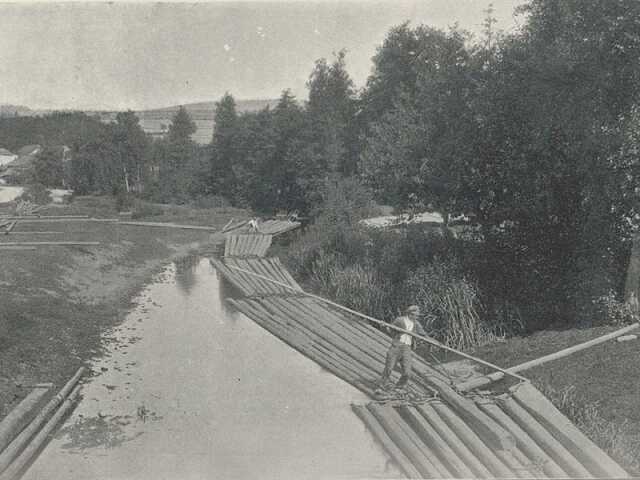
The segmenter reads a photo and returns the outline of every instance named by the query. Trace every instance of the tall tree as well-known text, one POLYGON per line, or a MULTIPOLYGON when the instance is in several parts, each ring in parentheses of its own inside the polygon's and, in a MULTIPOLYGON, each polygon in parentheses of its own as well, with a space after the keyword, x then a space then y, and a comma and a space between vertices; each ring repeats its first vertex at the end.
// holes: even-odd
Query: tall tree
POLYGON ((238 116, 236 110, 235 101, 231 94, 227 93, 216 103, 214 122, 214 131, 212 141, 211 176, 212 192, 230 198, 232 198, 237 187, 237 183, 234 174, 233 167, 237 160, 236 143, 236 137, 238 133, 238 116))
POLYGON ((354 119, 356 108, 354 85, 346 70, 346 50, 341 50, 335 56, 333 61, 330 65, 324 58, 317 60, 307 83, 309 91, 309 99, 307 105, 307 114, 316 142, 328 170, 345 174, 351 174, 355 172, 356 163, 354 125, 354 119))
POLYGON ((113 141, 118 152, 118 162, 121 169, 124 189, 127 193, 134 192, 140 193, 143 189, 143 183, 145 171, 145 154, 149 144, 149 140, 139 124, 139 120, 133 111, 127 111, 125 112, 119 112, 116 116, 116 122, 113 129, 113 141))

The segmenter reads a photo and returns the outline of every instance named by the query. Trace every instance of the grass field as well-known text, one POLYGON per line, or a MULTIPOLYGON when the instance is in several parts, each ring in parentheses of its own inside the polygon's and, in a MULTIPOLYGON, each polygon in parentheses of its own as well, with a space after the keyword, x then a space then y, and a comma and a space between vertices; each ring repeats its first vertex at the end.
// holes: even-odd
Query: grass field
MULTIPOLYGON (((19 223, 15 228, 16 235, 0 235, 0 242, 64 240, 69 241, 100 241, 100 246, 64 247, 40 247, 36 250, 0 250, 0 269, 0 417, 4 416, 29 390, 26 385, 43 382, 53 382, 60 386, 80 366, 100 351, 100 333, 120 321, 130 306, 132 297, 156 271, 171 260, 192 252, 209 251, 224 239, 221 234, 200 231, 117 225, 113 223, 81 222, 47 222, 43 223, 19 223), (59 232, 46 234, 26 233, 36 231, 59 232)), ((233 217, 237 219, 246 217, 246 213, 237 209, 189 209, 185 207, 166 207, 146 220, 210 225, 220 229, 233 217)), ((113 200, 101 197, 78 198, 69 206, 52 207, 42 210, 42 215, 85 214, 104 218, 117 216, 113 200)))

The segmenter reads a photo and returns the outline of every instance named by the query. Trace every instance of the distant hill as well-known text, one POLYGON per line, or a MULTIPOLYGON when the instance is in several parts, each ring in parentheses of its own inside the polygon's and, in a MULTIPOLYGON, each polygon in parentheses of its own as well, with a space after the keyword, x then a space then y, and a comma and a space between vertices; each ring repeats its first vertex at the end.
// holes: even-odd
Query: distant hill
MULTIPOLYGON (((194 141, 200 144, 208 144, 211 140, 214 126, 215 102, 200 102, 183 105, 186 109, 195 123, 197 130, 192 137, 194 141)), ((166 133, 173 117, 178 110, 179 105, 150 110, 134 111, 140 120, 141 125, 144 131, 156 137, 161 137, 166 133)), ((238 112, 253 112, 261 110, 267 107, 276 107, 278 99, 253 99, 251 100, 236 100, 236 108, 238 112)), ((115 121, 118 111, 98 112, 87 112, 87 114, 97 114, 103 122, 115 121)))
MULTIPOLYGON (((197 130, 192 137, 194 141, 200 144, 207 144, 211 141, 214 125, 215 101, 186 104, 184 105, 195 123, 197 130)), ((140 124, 145 132, 155 137, 161 137, 166 133, 173 117, 180 107, 176 105, 155 109, 135 111, 140 120, 140 124)), ((55 110, 33 110, 25 106, 5 105, 0 105, 0 117, 12 117, 16 115, 21 116, 40 116, 50 114, 55 110)), ((268 106, 272 108, 277 105, 278 99, 252 99, 248 100, 236 100, 236 108, 238 112, 253 112, 261 110, 268 106)), ((104 111, 82 110, 88 115, 96 115, 104 122, 114 122, 118 111, 104 111)))
POLYGON ((27 107, 20 105, 16 105, 4 104, 0 106, 0 117, 26 116, 33 115, 33 111, 27 107))

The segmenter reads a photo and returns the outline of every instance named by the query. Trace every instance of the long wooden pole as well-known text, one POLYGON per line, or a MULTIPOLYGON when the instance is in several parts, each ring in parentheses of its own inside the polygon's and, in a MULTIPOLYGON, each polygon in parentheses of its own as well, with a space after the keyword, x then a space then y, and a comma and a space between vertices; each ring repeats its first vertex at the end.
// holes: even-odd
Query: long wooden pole
MULTIPOLYGON (((507 372, 513 373, 517 373, 572 354, 610 340, 623 335, 639 327, 640 323, 637 322, 631 325, 591 340, 532 360, 506 369, 507 372)), ((499 371, 464 382, 456 386, 460 391, 466 391, 481 387, 502 379, 504 375, 503 371, 499 371)))
POLYGON ((72 391, 49 421, 45 424, 43 428, 25 448, 22 452, 0 476, 0 480, 17 480, 32 459, 43 446, 50 436, 52 432, 67 412, 72 408, 82 386, 78 385, 72 391))
POLYGON ((366 315, 334 302, 319 296, 277 281, 272 279, 238 267, 227 265, 227 267, 280 285, 286 288, 319 300, 335 307, 343 310, 372 322, 399 332, 406 334, 447 351, 454 353, 462 357, 491 368, 505 374, 516 378, 521 381, 527 381, 529 380, 515 373, 486 361, 447 346, 432 338, 420 335, 366 315))
POLYGON ((95 246, 100 245, 100 242, 90 241, 34 241, 32 242, 0 242, 0 246, 95 246))
POLYGON ((0 423, 0 452, 2 452, 5 448, 24 427, 36 413, 36 408, 48 392, 49 387, 42 388, 36 387, 14 408, 9 413, 0 423))
POLYGON ((160 227, 178 229, 199 230, 208 231, 212 232, 217 230, 216 228, 211 226, 191 225, 178 224, 166 222, 154 222, 132 221, 119 221, 118 223, 122 225, 134 226, 151 227, 160 227))
MULTIPOLYGON (((47 419, 66 398, 77 383, 85 371, 85 367, 80 367, 71 379, 65 385, 42 409, 29 425, 20 432, 0 455, 0 472, 3 472, 17 457, 20 452, 31 438, 41 427, 47 419)), ((5 476, 0 476, 1 480, 5 476)))

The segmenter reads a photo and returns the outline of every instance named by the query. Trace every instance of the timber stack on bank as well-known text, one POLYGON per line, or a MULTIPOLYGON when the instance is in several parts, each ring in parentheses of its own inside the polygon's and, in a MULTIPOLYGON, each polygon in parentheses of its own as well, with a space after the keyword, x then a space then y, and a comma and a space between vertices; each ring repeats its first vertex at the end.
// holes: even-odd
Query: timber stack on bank
MULTIPOLYGON (((351 405, 354 411, 389 455, 408 478, 629 478, 628 473, 583 434, 529 382, 504 370, 494 382, 478 382, 477 386, 464 379, 453 378, 441 365, 431 363, 414 354, 414 374, 404 397, 386 401, 373 401, 365 405, 351 405)), ((221 260, 211 260, 218 271, 241 295, 228 301, 238 310, 280 339, 327 370, 374 398, 375 383, 381 376, 391 339, 367 320, 305 293, 278 259, 265 257, 270 241, 254 233, 251 239, 231 227, 225 246, 225 257, 221 260)), ((399 375, 395 371, 391 380, 397 380, 399 375)))

